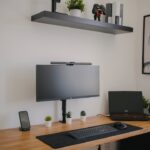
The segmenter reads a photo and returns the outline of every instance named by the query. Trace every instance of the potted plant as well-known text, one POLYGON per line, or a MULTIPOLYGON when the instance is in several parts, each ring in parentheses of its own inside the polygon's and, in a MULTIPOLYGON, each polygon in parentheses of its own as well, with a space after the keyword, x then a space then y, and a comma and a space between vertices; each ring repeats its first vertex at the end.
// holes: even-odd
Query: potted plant
POLYGON ((85 111, 81 111, 80 114, 81 121, 85 122, 86 120, 86 112, 85 111))
POLYGON ((52 117, 50 116, 46 116, 45 119, 45 124, 47 127, 51 127, 52 125, 52 117))
POLYGON ((70 111, 66 113, 66 123, 68 124, 72 124, 72 113, 70 111))
POLYGON ((85 7, 85 3, 84 5, 83 0, 67 0, 66 2, 68 10, 69 9, 71 17, 72 16, 82 17, 81 16, 81 12, 83 12, 85 7))
POLYGON ((150 106, 149 99, 148 99, 143 96, 142 99, 143 99, 143 103, 144 113, 146 113, 146 114, 150 113, 150 106))

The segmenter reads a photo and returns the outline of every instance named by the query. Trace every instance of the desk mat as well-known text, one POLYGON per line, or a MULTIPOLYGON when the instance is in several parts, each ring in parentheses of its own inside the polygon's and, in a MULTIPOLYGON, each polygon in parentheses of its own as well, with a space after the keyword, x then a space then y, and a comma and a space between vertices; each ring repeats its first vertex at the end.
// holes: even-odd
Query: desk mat
MULTIPOLYGON (((102 135, 95 136, 82 139, 76 139, 70 136, 69 133, 71 131, 62 132, 51 134, 41 136, 37 136, 36 138, 53 148, 55 148, 55 149, 64 147, 73 145, 82 143, 91 141, 104 138, 116 135, 118 135, 134 131, 142 129, 142 128, 130 125, 127 124, 128 127, 127 128, 123 130, 119 130, 115 132, 102 135)), ((112 126, 114 125, 112 124, 106 124, 112 126)), ((92 127, 87 127, 90 128, 92 127)), ((76 129, 79 130, 81 129, 76 129)))

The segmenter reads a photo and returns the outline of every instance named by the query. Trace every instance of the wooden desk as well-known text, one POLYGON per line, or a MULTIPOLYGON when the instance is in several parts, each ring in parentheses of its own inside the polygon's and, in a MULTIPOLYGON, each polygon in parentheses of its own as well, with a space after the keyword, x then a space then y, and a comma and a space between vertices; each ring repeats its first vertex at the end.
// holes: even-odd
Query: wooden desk
MULTIPOLYGON (((43 125, 32 126, 30 131, 26 132, 22 132, 17 129, 14 129, 0 130, 0 150, 48 150, 52 150, 54 149, 50 147, 43 143, 37 139, 36 140, 36 136, 43 135, 65 131, 76 129, 78 129, 92 126, 99 125, 103 124, 112 123, 113 121, 106 117, 99 116, 97 117, 92 117, 87 119, 86 123, 79 122, 81 121, 79 120, 75 120, 72 125, 68 125, 59 123, 58 122, 53 124, 54 125, 50 128, 48 128, 43 125)), ((131 122, 126 122, 126 123, 140 127, 144 128, 141 130, 136 131, 115 136, 105 138, 88 142, 71 146, 70 146, 63 148, 58 149, 60 150, 80 150, 80 149, 88 147, 88 148, 101 144, 109 143, 110 142, 114 142, 119 140, 124 139, 138 135, 139 135, 150 132, 150 121, 129 121, 131 122)))

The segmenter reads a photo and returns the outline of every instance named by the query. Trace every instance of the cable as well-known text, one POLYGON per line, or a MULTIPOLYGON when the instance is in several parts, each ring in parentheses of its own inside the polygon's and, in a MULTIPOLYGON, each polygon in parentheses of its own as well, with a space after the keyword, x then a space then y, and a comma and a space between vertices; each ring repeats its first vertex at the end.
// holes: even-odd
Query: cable
POLYGON ((97 116, 101 115, 100 116, 110 117, 110 114, 97 114, 97 116))

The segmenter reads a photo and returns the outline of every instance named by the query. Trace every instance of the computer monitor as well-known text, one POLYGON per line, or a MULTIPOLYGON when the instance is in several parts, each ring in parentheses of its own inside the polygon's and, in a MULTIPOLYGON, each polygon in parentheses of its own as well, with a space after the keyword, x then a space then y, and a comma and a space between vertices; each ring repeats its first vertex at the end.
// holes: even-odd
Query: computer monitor
POLYGON ((83 65, 79 63, 78 65, 70 63, 72 64, 70 65, 65 64, 53 65, 37 65, 36 68, 36 102, 61 100, 62 102, 63 118, 63 122, 65 122, 66 104, 66 100, 68 99, 72 99, 74 100, 78 98, 96 97, 99 96, 99 66, 91 65, 83 65))
POLYGON ((41 101, 49 101, 60 100, 71 99, 82 98, 99 96, 99 68, 98 66, 88 65, 75 65, 71 66, 67 65, 37 65, 36 68, 36 99, 38 102, 41 101))

